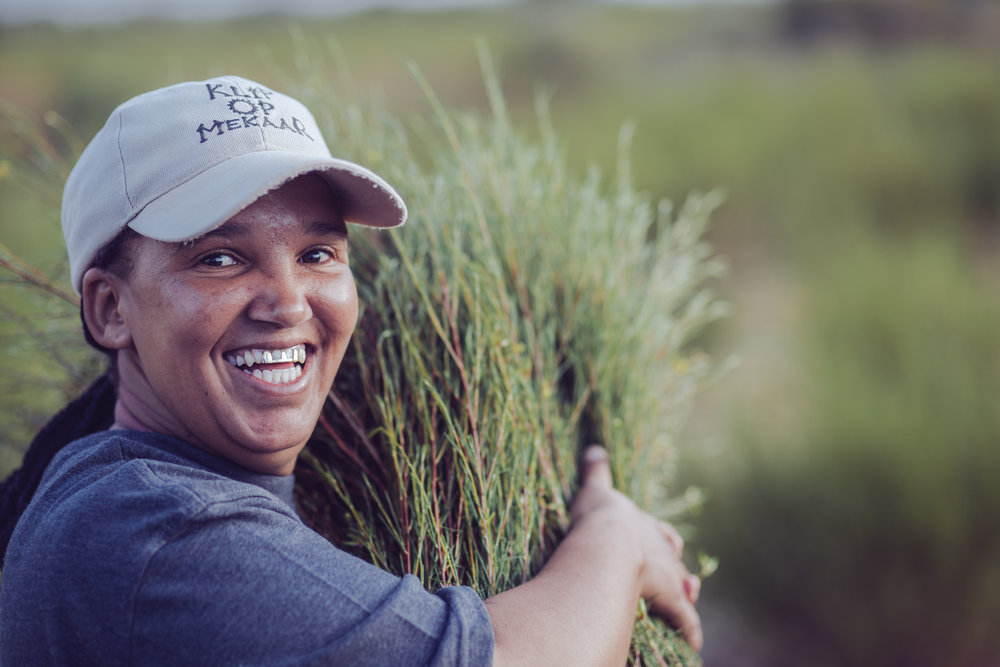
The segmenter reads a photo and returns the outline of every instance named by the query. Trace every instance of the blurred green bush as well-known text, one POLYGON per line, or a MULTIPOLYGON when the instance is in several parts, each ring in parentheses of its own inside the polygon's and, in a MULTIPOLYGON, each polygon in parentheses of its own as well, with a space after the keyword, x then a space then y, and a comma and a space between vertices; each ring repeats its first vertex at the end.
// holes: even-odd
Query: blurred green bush
POLYGON ((779 628, 786 643, 770 658, 775 665, 987 665, 1000 654, 996 623, 1000 616, 1000 487, 995 481, 1000 470, 1000 348, 995 341, 1000 321, 1000 302, 950 236, 933 231, 904 241, 855 230, 848 247, 838 247, 805 279, 799 349, 791 352, 798 380, 741 403, 725 453, 729 460, 701 459, 700 477, 707 480, 709 502, 698 523, 704 546, 722 556, 718 578, 709 583, 758 612, 758 628, 779 628), (776 430, 767 422, 773 413, 758 410, 769 400, 800 411, 790 428, 776 430))

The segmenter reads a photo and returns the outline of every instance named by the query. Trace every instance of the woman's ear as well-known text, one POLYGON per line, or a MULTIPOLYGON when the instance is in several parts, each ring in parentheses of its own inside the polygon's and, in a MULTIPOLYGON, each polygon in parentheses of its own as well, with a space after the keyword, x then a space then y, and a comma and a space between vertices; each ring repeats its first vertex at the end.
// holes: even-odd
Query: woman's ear
POLYGON ((93 339, 102 346, 111 349, 124 349, 132 344, 131 332, 127 322, 123 316, 120 308, 123 283, 119 277, 104 269, 90 267, 83 276, 81 290, 82 310, 85 323, 93 339))

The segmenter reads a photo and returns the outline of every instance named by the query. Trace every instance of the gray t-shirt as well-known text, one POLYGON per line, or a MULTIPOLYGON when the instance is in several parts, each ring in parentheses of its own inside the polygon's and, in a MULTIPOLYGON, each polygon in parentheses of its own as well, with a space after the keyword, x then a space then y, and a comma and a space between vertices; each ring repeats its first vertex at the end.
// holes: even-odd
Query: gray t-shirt
POLYGON ((432 595, 411 575, 398 578, 342 551, 303 524, 292 507, 293 478, 255 474, 173 438, 150 433, 115 431, 99 433, 68 445, 49 465, 42 483, 12 535, 0 582, 0 659, 4 665, 322 665, 490 665, 494 635, 482 599, 468 587, 447 587, 432 595))

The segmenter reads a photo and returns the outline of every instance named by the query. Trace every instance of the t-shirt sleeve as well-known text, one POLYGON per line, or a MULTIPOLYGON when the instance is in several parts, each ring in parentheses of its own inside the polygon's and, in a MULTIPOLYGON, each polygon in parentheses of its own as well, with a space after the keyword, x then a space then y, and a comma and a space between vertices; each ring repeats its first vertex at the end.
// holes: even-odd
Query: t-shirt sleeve
POLYGON ((334 547, 291 515, 244 501, 208 507, 151 554, 136 594, 130 645, 132 664, 163 664, 167 655, 171 664, 364 665, 491 665, 494 635, 483 601, 472 589, 452 586, 430 594, 414 576, 396 577, 334 547))

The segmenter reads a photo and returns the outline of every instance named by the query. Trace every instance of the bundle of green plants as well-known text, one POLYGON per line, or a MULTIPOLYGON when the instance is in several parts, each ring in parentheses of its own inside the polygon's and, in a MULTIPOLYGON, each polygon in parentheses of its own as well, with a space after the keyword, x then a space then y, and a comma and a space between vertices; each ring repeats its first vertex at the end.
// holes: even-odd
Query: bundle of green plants
MULTIPOLYGON (((397 186, 410 206, 409 223, 399 231, 352 235, 352 262, 363 306, 360 324, 300 476, 300 500, 318 529, 346 548, 390 571, 414 573, 429 587, 463 583, 488 596, 524 582, 540 568, 568 526, 568 506, 575 489, 578 452, 590 442, 608 447, 619 487, 652 512, 664 515, 684 503, 670 484, 677 441, 695 393, 713 370, 708 357, 693 347, 696 334, 722 311, 705 284, 721 270, 702 236, 716 196, 692 197, 677 214, 666 202, 655 206, 631 188, 624 146, 617 180, 605 184, 596 170, 581 178, 570 173, 541 103, 538 139, 526 139, 509 122, 497 78, 485 67, 490 116, 447 111, 424 82, 433 121, 409 131, 374 107, 329 105, 330 83, 317 79, 301 95, 328 114, 322 119, 339 152, 370 164, 397 186)), ((630 659, 633 664, 694 664, 698 661, 681 638, 639 608, 630 659)))

